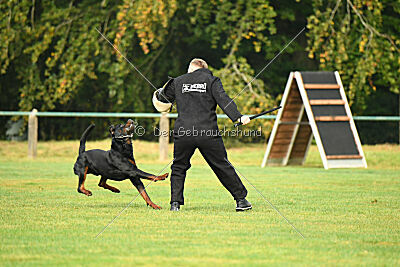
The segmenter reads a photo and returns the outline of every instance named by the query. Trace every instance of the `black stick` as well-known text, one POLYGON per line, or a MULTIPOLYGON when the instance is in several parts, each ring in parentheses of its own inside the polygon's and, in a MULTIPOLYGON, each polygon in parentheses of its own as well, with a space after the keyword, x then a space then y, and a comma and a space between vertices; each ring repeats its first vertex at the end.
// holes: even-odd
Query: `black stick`
MULTIPOLYGON (((281 106, 277 106, 279 107, 276 107, 272 109, 265 111, 259 114, 254 115, 249 117, 250 119, 251 120, 259 117, 268 113, 270 113, 281 108, 281 106)), ((237 124, 236 122, 234 126, 237 127, 243 124, 241 123, 243 122, 238 122, 237 124)))

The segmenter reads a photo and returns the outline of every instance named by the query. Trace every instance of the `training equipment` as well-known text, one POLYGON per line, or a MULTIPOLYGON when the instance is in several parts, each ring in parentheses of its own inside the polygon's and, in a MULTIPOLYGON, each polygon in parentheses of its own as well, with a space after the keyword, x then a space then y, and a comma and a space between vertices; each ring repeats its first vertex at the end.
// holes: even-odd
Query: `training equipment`
POLYGON ((153 93, 153 96, 152 101, 154 106, 158 112, 168 112, 170 109, 172 105, 172 103, 165 103, 161 101, 158 100, 157 95, 163 88, 161 88, 157 90, 153 93))
POLYGON ((338 72, 296 72, 290 73, 281 104, 282 108, 278 113, 261 166, 270 165, 299 165, 304 163, 313 135, 318 147, 325 169, 332 168, 367 167, 367 165, 355 124, 347 100, 340 77, 338 72))
POLYGON ((165 83, 163 87, 156 90, 153 94, 152 103, 153 101, 153 106, 160 112, 168 112, 170 111, 172 107, 172 103, 169 101, 165 95, 164 90, 172 83, 174 79, 169 77, 169 80, 165 83))
MULTIPOLYGON (((252 120, 268 113, 270 113, 281 108, 281 106, 279 106, 270 110, 268 110, 258 114, 250 116, 249 119, 252 120)), ((243 124, 242 122, 239 122, 233 125, 236 127, 237 127, 243 124)))

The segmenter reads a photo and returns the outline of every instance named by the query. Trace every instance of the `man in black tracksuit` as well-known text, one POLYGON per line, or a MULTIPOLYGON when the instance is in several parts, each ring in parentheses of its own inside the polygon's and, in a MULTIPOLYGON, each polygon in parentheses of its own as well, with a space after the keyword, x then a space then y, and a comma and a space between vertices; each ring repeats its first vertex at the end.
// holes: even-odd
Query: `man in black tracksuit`
POLYGON ((193 154, 197 148, 223 185, 231 194, 237 202, 236 211, 251 209, 251 204, 245 199, 247 191, 234 169, 228 161, 226 152, 222 138, 218 133, 216 107, 217 103, 233 122, 240 120, 244 125, 250 121, 248 116, 244 116, 239 112, 235 103, 227 95, 224 90, 220 79, 214 76, 208 68, 207 63, 201 59, 195 59, 190 63, 188 73, 168 81, 164 88, 158 90, 156 96, 157 100, 166 103, 175 101, 178 113, 178 117, 175 123, 174 130, 174 160, 171 167, 172 171, 171 178, 171 210, 178 211, 180 206, 184 204, 183 190, 187 170, 191 167, 190 160, 193 154))

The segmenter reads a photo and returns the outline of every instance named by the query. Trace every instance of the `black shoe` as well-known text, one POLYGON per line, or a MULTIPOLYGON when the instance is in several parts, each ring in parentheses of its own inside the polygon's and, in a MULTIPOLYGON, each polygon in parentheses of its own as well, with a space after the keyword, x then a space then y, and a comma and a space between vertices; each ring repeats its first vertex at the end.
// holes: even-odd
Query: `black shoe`
POLYGON ((242 211, 248 210, 252 209, 252 206, 250 202, 249 202, 244 198, 242 199, 240 199, 235 202, 237 203, 236 210, 237 212, 242 211))
POLYGON ((178 211, 180 210, 180 206, 179 202, 172 202, 171 205, 170 211, 178 211))

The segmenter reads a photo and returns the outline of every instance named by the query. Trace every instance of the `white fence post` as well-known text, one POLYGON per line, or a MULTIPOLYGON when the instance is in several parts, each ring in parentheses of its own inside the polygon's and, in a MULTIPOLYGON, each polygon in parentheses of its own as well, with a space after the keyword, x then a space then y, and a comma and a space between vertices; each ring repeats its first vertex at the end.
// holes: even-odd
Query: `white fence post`
POLYGON ((164 161, 168 159, 168 153, 169 133, 169 119, 167 115, 168 114, 167 112, 163 112, 160 119, 159 126, 160 131, 159 140, 159 149, 160 155, 159 157, 161 161, 164 161))
POLYGON ((28 157, 33 158, 35 158, 37 154, 38 131, 38 119, 36 113, 37 113, 37 109, 33 109, 30 114, 29 116, 28 125, 28 157))

